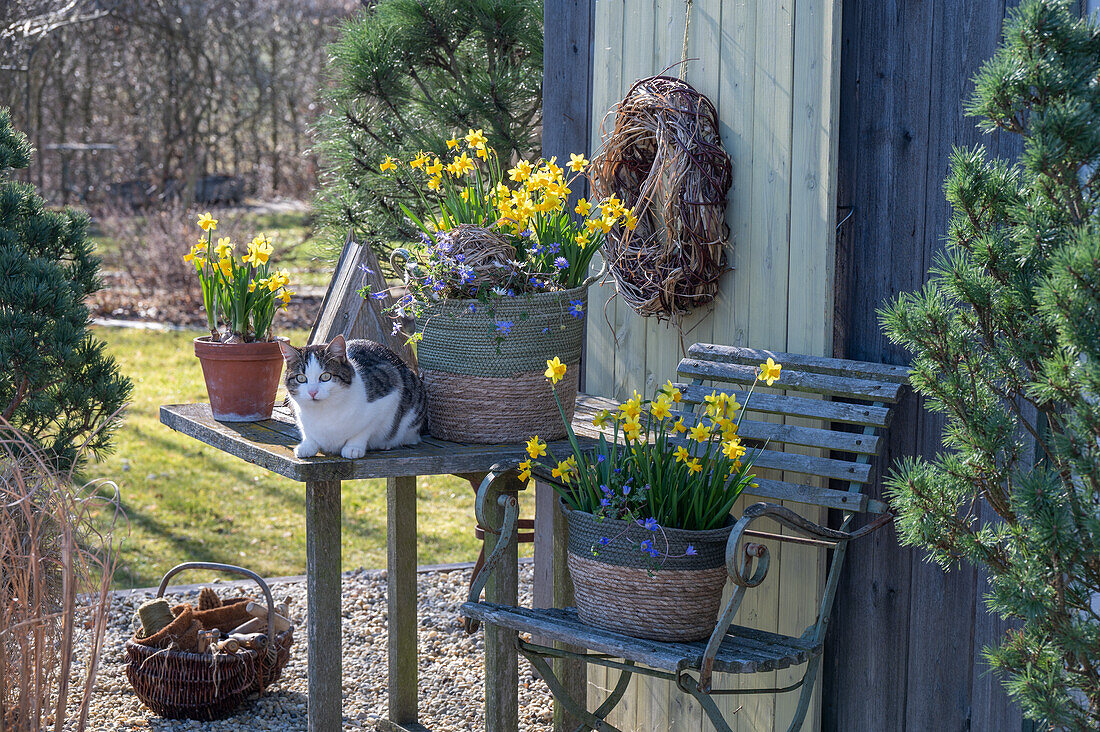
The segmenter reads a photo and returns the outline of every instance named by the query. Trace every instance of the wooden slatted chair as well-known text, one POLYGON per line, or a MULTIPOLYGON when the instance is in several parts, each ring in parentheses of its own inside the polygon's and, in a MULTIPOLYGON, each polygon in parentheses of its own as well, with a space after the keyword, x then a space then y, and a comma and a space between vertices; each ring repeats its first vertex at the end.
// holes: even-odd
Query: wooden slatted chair
MULTIPOLYGON (((731 394, 743 405, 756 374, 755 366, 770 357, 783 365, 782 377, 772 390, 755 391, 738 433, 758 449, 755 466, 781 472, 780 477, 759 477, 753 494, 768 500, 748 506, 737 522, 727 543, 726 566, 734 588, 708 640, 692 643, 664 643, 639 639, 581 623, 574 609, 528 609, 479 601, 484 579, 471 588, 469 601, 460 607, 471 633, 481 622, 561 644, 556 648, 516 638, 517 648, 543 676, 554 695, 582 725, 579 729, 616 730, 604 720, 622 697, 633 672, 669 680, 698 701, 718 731, 731 730, 712 696, 725 693, 772 693, 802 689, 790 731, 799 730, 807 712, 820 663, 823 643, 848 543, 871 532, 892 518, 884 502, 867 497, 861 489, 872 480, 870 460, 878 451, 893 410, 908 382, 905 367, 696 343, 678 367, 685 408, 693 420, 702 410, 703 398, 716 389, 731 394), (733 624, 745 593, 765 581, 769 563, 769 542, 793 542, 833 552, 816 619, 800 636, 785 636, 733 624), (622 670, 618 683, 596 710, 588 712, 584 697, 575 700, 547 660, 557 658, 572 658, 622 670), (803 679, 784 689, 712 689, 712 673, 747 674, 771 671, 804 664, 803 679), (838 528, 823 527, 775 501, 788 501, 844 512, 838 528), (787 533, 760 530, 759 523, 765 517, 788 529, 787 533), (852 519, 858 512, 872 515, 862 528, 851 530, 852 519), (848 481, 846 491, 827 487, 830 480, 848 481), (782 451, 787 445, 802 452, 782 451), (789 425, 775 418, 791 418, 789 425)), ((502 537, 486 564, 490 572, 515 532, 514 497, 501 496, 500 503, 505 506, 502 537)), ((515 473, 503 465, 483 481, 477 500, 478 519, 486 526, 483 510, 494 480, 515 473)))

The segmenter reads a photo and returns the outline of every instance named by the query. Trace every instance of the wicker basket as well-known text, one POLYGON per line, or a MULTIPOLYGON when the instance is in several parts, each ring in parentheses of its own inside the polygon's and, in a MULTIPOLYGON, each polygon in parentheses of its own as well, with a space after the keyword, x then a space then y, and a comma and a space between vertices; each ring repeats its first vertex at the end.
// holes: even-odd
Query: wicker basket
POLYGON ((421 320, 417 357, 421 377, 428 390, 429 429, 434 438, 477 443, 517 442, 537 434, 547 441, 565 437, 565 428, 545 375, 546 361, 555 356, 570 367, 556 388, 568 419, 572 419, 578 384, 584 320, 570 313, 571 303, 578 301, 587 313, 587 283, 580 288, 495 300, 490 305, 473 300, 446 300, 430 307, 421 320), (505 337, 498 333, 497 322, 511 322, 511 330, 505 337))
MULTIPOLYGON (((127 663, 126 672, 137 696, 156 714, 169 718, 185 718, 206 721, 222 718, 231 714, 247 699, 262 692, 279 677, 289 658, 294 635, 292 628, 271 637, 265 651, 243 650, 236 653, 206 654, 159 649, 139 644, 131 640, 126 643, 127 663)), ((270 590, 262 578, 247 569, 218 563, 183 563, 169 570, 158 589, 157 597, 162 597, 171 577, 185 569, 211 569, 238 573, 254 579, 262 589, 268 608, 274 607, 270 590)))
POLYGON ((725 551, 732 524, 720 529, 697 531, 670 529, 652 532, 632 522, 599 518, 589 513, 570 510, 563 504, 569 531, 567 562, 574 586, 574 593, 579 619, 591 625, 645 639, 664 641, 694 641, 708 637, 716 624, 721 597, 726 580, 725 551), (653 540, 656 548, 671 558, 651 560, 658 563, 651 568, 638 546, 645 539, 653 540), (695 547, 697 555, 683 556, 689 543, 695 547), (606 545, 600 545, 603 537, 612 540, 606 545))

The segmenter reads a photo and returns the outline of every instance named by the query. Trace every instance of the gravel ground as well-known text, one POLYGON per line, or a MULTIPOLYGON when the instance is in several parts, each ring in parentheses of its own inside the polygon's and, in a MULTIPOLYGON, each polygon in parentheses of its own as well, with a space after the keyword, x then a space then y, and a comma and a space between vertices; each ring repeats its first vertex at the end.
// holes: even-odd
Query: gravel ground
MULTIPOLYGON (((211 723, 161 719, 144 707, 131 690, 124 669, 124 643, 132 634, 134 610, 152 594, 134 593, 116 598, 92 705, 90 730, 204 730, 216 731, 265 730, 302 730, 306 729, 307 669, 307 645, 303 613, 305 609, 305 582, 273 584, 272 593, 278 599, 292 595, 291 613, 296 624, 292 656, 280 680, 259 699, 246 705, 233 717, 211 723)), ((460 626, 456 608, 465 598, 470 575, 468 570, 422 573, 418 580, 419 612, 419 703, 421 723, 435 732, 483 730, 483 632, 468 637, 460 626)), ((343 576, 343 654, 344 730, 374 729, 377 720, 385 717, 387 672, 385 572, 359 571, 343 576)), ((543 681, 534 678, 529 664, 520 659, 520 729, 529 732, 550 731, 551 697, 543 681)), ((521 601, 528 600, 532 570, 530 565, 520 565, 521 601)), ((197 602, 197 592, 169 596, 171 601, 197 602)), ((239 596, 238 588, 223 588, 219 594, 239 596)))

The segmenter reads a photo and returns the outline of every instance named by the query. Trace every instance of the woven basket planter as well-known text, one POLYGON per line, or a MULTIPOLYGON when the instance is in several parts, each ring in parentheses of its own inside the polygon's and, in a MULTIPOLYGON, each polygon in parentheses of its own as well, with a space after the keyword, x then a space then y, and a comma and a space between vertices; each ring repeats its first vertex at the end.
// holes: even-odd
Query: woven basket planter
POLYGON ((569 531, 567 562, 572 578, 579 619, 590 625, 646 639, 662 641, 693 641, 707 638, 714 628, 726 579, 725 551, 732 524, 720 529, 697 531, 670 529, 652 532, 632 522, 598 518, 592 514, 570 510, 563 504, 569 531), (652 539, 659 552, 673 557, 652 559, 656 566, 647 564, 648 557, 637 547, 644 539, 652 539), (697 555, 683 556, 689 544, 694 546, 697 555), (599 544, 602 536, 613 540, 606 547, 599 544), (594 556, 593 547, 599 548, 598 556, 594 556))
POLYGON ((570 314, 570 302, 580 300, 587 312, 587 286, 572 289, 499 300, 486 304, 473 300, 446 300, 431 306, 419 321, 422 337, 417 346, 417 359, 421 377, 428 390, 429 429, 434 438, 471 443, 518 442, 537 434, 546 441, 565 437, 565 428, 545 375, 546 361, 556 356, 570 368, 556 387, 568 419, 572 419, 577 391, 584 320, 570 314), (512 323, 511 331, 500 340, 496 324, 504 320, 512 323))

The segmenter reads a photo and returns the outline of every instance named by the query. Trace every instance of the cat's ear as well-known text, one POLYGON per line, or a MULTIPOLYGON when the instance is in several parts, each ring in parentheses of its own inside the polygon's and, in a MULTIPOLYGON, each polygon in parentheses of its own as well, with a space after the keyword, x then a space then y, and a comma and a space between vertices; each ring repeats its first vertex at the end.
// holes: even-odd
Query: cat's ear
POLYGON ((301 352, 297 349, 290 345, 288 341, 284 340, 279 340, 278 342, 280 350, 286 363, 290 365, 294 364, 301 356, 301 352))
POLYGON ((331 356, 338 359, 344 359, 346 356, 346 343, 345 338, 342 334, 338 334, 329 342, 326 348, 327 353, 331 356))

